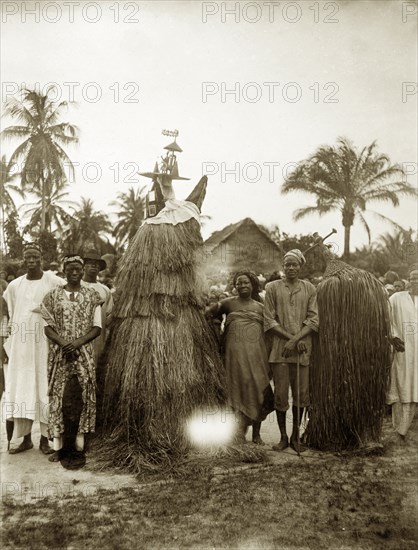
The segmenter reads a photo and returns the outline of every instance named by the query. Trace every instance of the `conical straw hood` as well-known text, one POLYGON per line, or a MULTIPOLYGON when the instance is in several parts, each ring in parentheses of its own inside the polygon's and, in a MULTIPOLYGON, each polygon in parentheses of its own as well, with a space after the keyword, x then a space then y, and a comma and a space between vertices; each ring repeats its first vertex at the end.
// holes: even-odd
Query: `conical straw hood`
POLYGON ((201 179, 187 198, 186 200, 195 204, 196 204, 200 211, 206 194, 207 180, 208 182, 207 176, 203 176, 201 179))

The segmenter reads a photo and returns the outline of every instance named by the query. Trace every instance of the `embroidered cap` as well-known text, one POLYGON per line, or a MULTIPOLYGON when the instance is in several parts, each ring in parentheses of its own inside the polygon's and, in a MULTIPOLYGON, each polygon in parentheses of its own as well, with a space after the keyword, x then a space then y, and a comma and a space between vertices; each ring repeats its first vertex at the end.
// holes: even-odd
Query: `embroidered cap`
POLYGON ((23 246, 23 253, 24 253, 28 250, 35 250, 40 253, 43 253, 39 244, 34 242, 30 242, 28 243, 24 243, 23 246))

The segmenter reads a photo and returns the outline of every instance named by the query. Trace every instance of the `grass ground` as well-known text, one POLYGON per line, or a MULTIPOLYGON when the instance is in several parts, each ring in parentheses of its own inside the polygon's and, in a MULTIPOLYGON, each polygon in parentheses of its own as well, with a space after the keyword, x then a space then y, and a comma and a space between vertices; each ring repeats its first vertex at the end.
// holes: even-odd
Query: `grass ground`
POLYGON ((278 463, 254 465, 243 470, 231 469, 223 460, 222 467, 193 469, 188 477, 166 483, 142 483, 135 487, 117 491, 101 490, 92 496, 72 495, 59 499, 42 499, 33 504, 22 504, 11 500, 4 503, 3 548, 36 549, 142 549, 235 549, 250 550, 295 548, 330 549, 416 549, 418 544, 417 515, 417 462, 418 422, 415 421, 407 447, 400 447, 386 422, 385 455, 377 457, 346 457, 327 455, 278 463))

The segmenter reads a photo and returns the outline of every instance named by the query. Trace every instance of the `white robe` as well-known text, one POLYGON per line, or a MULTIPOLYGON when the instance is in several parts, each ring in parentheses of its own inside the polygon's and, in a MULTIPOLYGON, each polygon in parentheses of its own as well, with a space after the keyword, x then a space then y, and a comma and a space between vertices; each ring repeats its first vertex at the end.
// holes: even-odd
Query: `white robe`
POLYGON ((408 291, 404 291, 393 294, 389 299, 391 306, 392 336, 400 338, 405 344, 405 352, 395 352, 391 370, 391 383, 388 398, 388 404, 398 403, 418 403, 418 297, 412 297, 408 291))
POLYGON ((5 379, 5 393, 3 403, 3 418, 15 421, 14 436, 19 437, 26 434, 28 424, 27 420, 48 423, 48 388, 47 373, 48 341, 44 333, 44 322, 40 314, 39 306, 46 293, 59 285, 65 285, 67 281, 49 272, 43 272, 42 278, 38 280, 30 280, 24 275, 12 281, 8 286, 3 295, 8 307, 11 333, 4 346, 9 359, 5 379))

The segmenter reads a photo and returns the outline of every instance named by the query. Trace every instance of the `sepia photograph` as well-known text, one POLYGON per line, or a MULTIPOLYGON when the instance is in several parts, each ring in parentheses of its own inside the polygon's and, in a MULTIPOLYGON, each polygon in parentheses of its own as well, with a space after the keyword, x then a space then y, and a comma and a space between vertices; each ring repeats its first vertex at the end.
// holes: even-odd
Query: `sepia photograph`
POLYGON ((8 550, 412 550, 418 547, 418 113, 418 0, 212 0, 38 0, 2 0, 0 7, 0 151, 1 421, 0 425, 1 547, 8 550))

